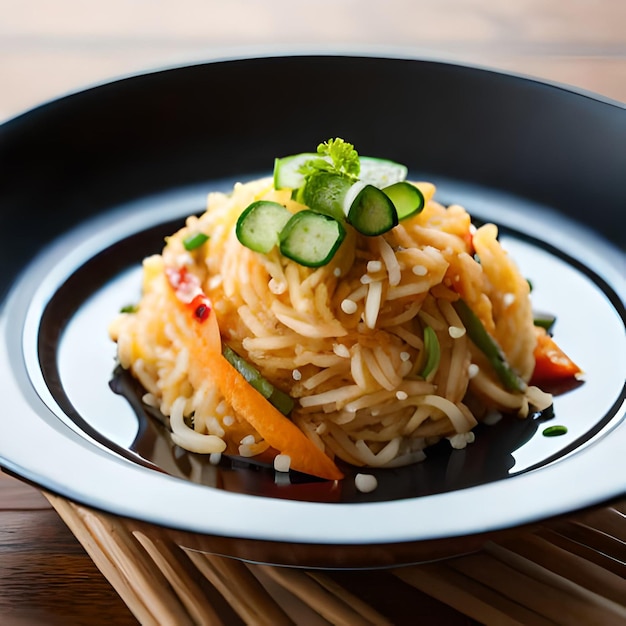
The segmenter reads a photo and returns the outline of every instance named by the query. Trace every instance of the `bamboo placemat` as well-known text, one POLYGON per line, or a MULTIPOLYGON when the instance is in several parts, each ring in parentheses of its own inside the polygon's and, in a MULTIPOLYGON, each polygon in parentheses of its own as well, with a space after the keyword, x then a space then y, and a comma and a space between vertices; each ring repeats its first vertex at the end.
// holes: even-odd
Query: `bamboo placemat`
POLYGON ((338 624, 348 626, 375 624, 428 623, 420 620, 420 598, 431 597, 481 624, 504 626, 516 624, 535 625, 553 624, 603 626, 626 624, 626 500, 564 519, 548 521, 485 543, 481 551, 437 562, 369 572, 309 570, 253 564, 183 548, 156 527, 153 533, 126 520, 79 505, 49 493, 43 493, 141 624, 148 625, 215 625, 248 624, 274 626, 293 624, 338 624))

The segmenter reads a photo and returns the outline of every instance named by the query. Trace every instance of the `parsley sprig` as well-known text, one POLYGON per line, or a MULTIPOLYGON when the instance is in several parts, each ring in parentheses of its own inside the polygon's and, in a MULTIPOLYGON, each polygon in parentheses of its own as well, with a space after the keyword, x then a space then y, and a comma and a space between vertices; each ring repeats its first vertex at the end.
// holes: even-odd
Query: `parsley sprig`
POLYGON ((340 138, 335 138, 319 144, 317 148, 317 153, 320 158, 311 159, 302 165, 300 172, 307 178, 316 173, 321 172, 325 172, 341 175, 354 181, 358 180, 360 169, 359 155, 352 144, 340 138))

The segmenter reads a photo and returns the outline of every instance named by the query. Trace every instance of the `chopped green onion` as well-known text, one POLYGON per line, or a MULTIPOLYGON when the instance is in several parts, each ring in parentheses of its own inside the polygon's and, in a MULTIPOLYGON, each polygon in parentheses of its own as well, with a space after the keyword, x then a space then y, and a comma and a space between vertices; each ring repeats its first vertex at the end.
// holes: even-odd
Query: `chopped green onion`
POLYGON ((471 340, 476 346, 487 358, 502 383, 508 390, 513 391, 522 392, 526 390, 526 385, 516 372, 509 366, 503 353, 497 343, 488 333, 480 320, 463 299, 458 299, 453 305, 465 327, 468 335, 471 340))
POLYGON ((553 314, 545 313, 539 313, 535 312, 533 322, 535 326, 544 328, 549 334, 551 332, 556 322, 556 318, 553 314))
POLYGON ((124 305, 120 310, 120 313, 136 313, 138 310, 138 306, 134 304, 124 305))
POLYGON ((229 347, 224 345, 222 352, 227 361, 243 376, 246 381, 260 393, 276 408, 285 415, 289 415, 294 405, 293 399, 287 394, 278 389, 271 383, 253 366, 229 347))
POLYGON ((427 379, 438 367, 440 362, 441 352, 438 338, 433 328, 427 325, 424 329, 424 344, 425 362, 420 374, 422 378, 427 379))
POLYGON ((209 239, 208 235, 201 232, 197 232, 189 235, 183 239, 183 245, 186 251, 193 251, 201 246, 209 239))
POLYGON ((555 425, 545 428, 542 432, 542 434, 547 437, 551 437, 560 436, 566 434, 568 431, 567 427, 560 425, 555 425))

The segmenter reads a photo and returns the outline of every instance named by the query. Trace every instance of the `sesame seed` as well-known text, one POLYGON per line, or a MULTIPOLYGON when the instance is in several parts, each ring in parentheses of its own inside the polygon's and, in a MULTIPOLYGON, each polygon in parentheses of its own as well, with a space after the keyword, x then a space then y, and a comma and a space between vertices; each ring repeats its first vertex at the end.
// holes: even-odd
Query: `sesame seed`
POLYGON ((276 295, 280 295, 286 292, 287 288, 287 284, 284 282, 278 281, 274 278, 271 278, 268 284, 268 287, 271 292, 276 295))
POLYGON ((294 380, 298 381, 301 380, 302 376, 302 374, 299 369, 294 369, 292 372, 292 376, 294 380))
POLYGON ((466 332, 466 329, 462 327, 452 326, 451 325, 448 329, 449 335, 454 339, 456 339, 464 336, 466 332))
POLYGON ((338 356, 345 358, 349 358, 350 356, 350 351, 348 347, 346 345, 342 344, 334 344, 333 349, 334 353, 338 356))
POLYGON ((222 278, 221 274, 216 274, 212 276, 211 276, 209 280, 209 288, 211 289, 215 289, 219 287, 222 283, 222 278))
POLYGON ((411 356, 409 352, 404 351, 400 353, 400 359, 404 362, 406 362, 410 360, 410 356, 411 356))
POLYGON ((255 456, 255 454, 252 450, 251 446, 247 445, 239 445, 238 450, 239 456, 248 458, 254 456, 255 456))
POLYGON ((503 417, 502 413, 497 410, 493 409, 488 411, 484 417, 481 421, 487 425, 494 425, 498 423, 503 417))
POLYGON ((360 281, 363 284, 369 284, 374 281, 373 280, 372 277, 366 274, 365 274, 361 276, 360 281))
POLYGON ((417 276, 424 276, 428 273, 428 269, 425 266, 421 265, 416 265, 412 267, 412 273, 416 275, 417 276))
POLYGON ((400 390, 396 392, 396 398, 401 401, 405 400, 408 398, 408 394, 404 391, 400 390))
POLYGON ((290 468, 291 458, 289 455, 279 454, 274 458, 274 469, 279 472, 289 472, 290 468))
POLYGON ((479 372, 479 366, 473 363, 471 363, 468 367, 468 377, 471 379, 475 377, 479 372))
POLYGON ((158 408, 159 404, 159 402, 157 398, 151 393, 147 393, 142 396, 142 401, 147 405, 156 408, 158 408))
POLYGON ((177 266, 180 267, 191 266, 193 263, 193 259, 190 254, 186 253, 182 253, 177 256, 175 261, 177 266))
POLYGON ((225 415, 222 420, 224 425, 228 427, 228 426, 232 426, 235 422, 235 421, 234 417, 230 415, 225 415))
POLYGON ((505 293, 503 296, 503 303, 505 307, 509 307, 510 306, 514 303, 516 299, 515 294, 511 293, 505 293))
POLYGON ((355 485, 358 491, 364 493, 368 493, 374 491, 378 485, 376 477, 370 474, 366 474, 358 473, 355 477, 355 485))
POLYGON ((341 308, 344 313, 349 314, 353 314, 357 311, 358 307, 357 303, 352 300, 348 299, 344 299, 341 304, 341 308))
POLYGON ((339 267, 335 267, 333 270, 333 275, 338 278, 339 277, 341 276, 341 270, 339 267))
POLYGON ((448 438, 449 441, 452 448, 459 450, 464 449, 469 443, 473 443, 475 439, 474 433, 470 431, 466 433, 458 433, 448 438))

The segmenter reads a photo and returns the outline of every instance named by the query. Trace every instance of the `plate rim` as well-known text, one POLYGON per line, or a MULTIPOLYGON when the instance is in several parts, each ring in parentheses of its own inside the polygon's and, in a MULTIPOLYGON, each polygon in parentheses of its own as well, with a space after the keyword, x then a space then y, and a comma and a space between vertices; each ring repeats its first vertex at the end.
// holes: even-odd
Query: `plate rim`
MULTIPOLYGON (((292 527, 289 531, 275 526, 276 515, 283 515, 292 522, 301 516, 303 507, 312 515, 323 515, 330 506, 341 514, 356 507, 361 515, 376 511, 378 519, 382 515, 392 521, 382 529, 371 525, 357 533, 352 525, 342 524, 333 538, 320 535, 312 543, 339 545, 365 545, 423 541, 484 532, 484 518, 478 517, 474 507, 476 491, 480 490, 487 499, 502 497, 501 481, 457 491, 460 508, 470 511, 461 525, 454 519, 450 524, 410 530, 405 526, 400 529, 393 520, 408 513, 424 520, 437 520, 448 506, 441 503, 450 494, 437 494, 416 498, 408 507, 407 500, 384 502, 342 504, 271 500, 271 519, 260 528, 250 528, 245 515, 247 504, 239 505, 233 500, 260 501, 267 507, 268 499, 250 495, 230 494, 170 477, 107 454, 65 427, 47 429, 48 442, 59 442, 61 451, 75 451, 79 459, 98 458, 97 469, 111 469, 111 481, 131 476, 138 480, 112 511, 110 505, 115 489, 103 484, 103 491, 95 495, 83 477, 78 473, 73 487, 67 490, 58 469, 46 474, 44 460, 29 468, 28 453, 17 434, 10 431, 0 442, 0 464, 13 473, 73 500, 121 515, 179 529, 228 537, 311 544, 312 538, 292 527), (180 515, 166 515, 157 507, 147 514, 138 496, 143 492, 149 492, 158 485, 167 493, 174 511, 182 511, 187 498, 197 500, 198 508, 190 518, 183 519, 180 515), (208 526, 203 518, 209 505, 206 494, 210 494, 214 504, 233 506, 245 523, 208 526)), ((622 476, 626 475, 626 455, 620 455, 620 440, 626 437, 626 408, 622 392, 622 403, 611 428, 595 441, 572 455, 550 465, 553 481, 558 482, 574 467, 584 478, 580 480, 589 488, 598 461, 605 453, 598 450, 598 441, 608 441, 617 461, 607 483, 595 490, 582 500, 572 492, 562 500, 553 500, 548 507, 529 506, 525 516, 500 514, 489 524, 492 531, 535 521, 606 501, 626 491, 622 476)), ((21 306, 19 290, 30 277, 29 268, 14 283, 0 305, 0 333, 15 348, 21 332, 16 334, 12 325, 21 306)), ((459 67, 466 67, 531 81, 561 89, 626 109, 626 105, 597 94, 582 92, 563 85, 499 70, 454 62, 392 56, 383 58, 426 61, 459 67)), ((22 408, 29 409, 38 396, 29 385, 28 377, 19 379, 26 372, 12 370, 4 348, 0 354, 0 365, 11 369, 10 383, 23 394, 22 408)), ((545 480, 545 473, 538 472, 508 477, 505 484, 513 484, 531 501, 538 480, 545 480)), ((143 75, 147 72, 137 72, 120 79, 104 82, 90 89, 143 75)), ((147 73, 167 72, 191 66, 186 64, 153 70, 147 73)), ((229 57, 207 63, 227 62, 250 59, 229 57)), ((317 55, 328 57, 354 57, 348 53, 317 55)), ((45 107, 45 103, 17 116, 45 107)), ((378 54, 362 56, 368 58, 381 58, 378 54)), ((303 52, 294 56, 311 56, 303 52)), ((64 99, 55 97, 50 103, 64 99)), ((276 58, 271 54, 264 59, 276 58)), ((206 61, 194 65, 207 65, 206 61)))

